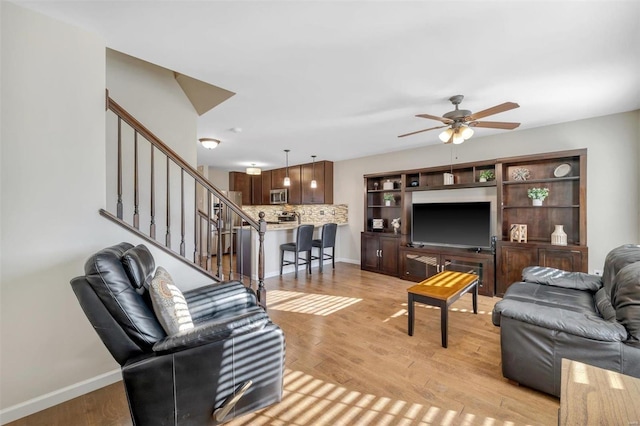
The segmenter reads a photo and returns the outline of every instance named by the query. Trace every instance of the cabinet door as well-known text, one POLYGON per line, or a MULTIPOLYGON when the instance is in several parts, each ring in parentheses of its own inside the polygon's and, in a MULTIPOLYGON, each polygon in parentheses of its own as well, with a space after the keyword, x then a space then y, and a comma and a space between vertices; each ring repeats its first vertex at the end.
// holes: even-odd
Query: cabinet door
POLYGON ((445 269, 454 271, 478 275, 478 293, 487 296, 493 296, 495 284, 494 279, 494 263, 493 258, 481 257, 470 257, 454 255, 443 255, 441 257, 441 263, 445 269))
POLYGON ((439 254, 429 253, 404 251, 402 259, 403 271, 403 278, 413 281, 418 282, 422 281, 431 276, 436 274, 439 270, 439 254))
POLYGON ((251 205, 257 205, 262 204, 262 180, 263 176, 262 175, 251 175, 251 205))
POLYGON ((381 236, 379 240, 380 255, 379 268, 382 273, 389 275, 398 276, 398 262, 399 240, 400 239, 392 237, 390 238, 381 236))
POLYGON ((509 285, 522 280, 522 271, 525 267, 537 265, 538 261, 537 251, 534 248, 525 246, 502 246, 500 249, 498 281, 496 291, 498 295, 503 295, 509 285))
POLYGON ((270 205, 270 191, 272 187, 272 171, 262 171, 262 196, 260 204, 265 205, 270 205))
POLYGON ((288 204, 301 204, 301 170, 300 166, 289 167, 289 175, 291 183, 288 192, 288 204))
POLYGON ((242 193, 242 205, 251 205, 252 197, 251 188, 251 177, 245 173, 239 172, 229 172, 229 191, 237 191, 242 193))
POLYGON ((324 179, 324 164, 315 163, 315 173, 314 170, 314 165, 310 163, 301 165, 301 196, 302 204, 321 204, 325 203, 324 190, 325 190, 324 179), (311 182, 314 178, 314 176, 318 186, 315 188, 311 188, 311 182))
POLYGON ((284 183, 284 179, 286 175, 286 170, 285 168, 281 168, 279 169, 275 169, 270 171, 271 173, 271 183, 270 190, 273 189, 280 189, 285 188, 284 183))
POLYGON ((361 239, 361 269, 377 272, 379 263, 379 240, 377 236, 368 234, 362 234, 361 239))
POLYGON ((572 272, 587 272, 587 268, 586 261, 583 266, 582 258, 582 254, 580 251, 564 249, 540 248, 538 251, 539 265, 542 266, 550 267, 572 272))

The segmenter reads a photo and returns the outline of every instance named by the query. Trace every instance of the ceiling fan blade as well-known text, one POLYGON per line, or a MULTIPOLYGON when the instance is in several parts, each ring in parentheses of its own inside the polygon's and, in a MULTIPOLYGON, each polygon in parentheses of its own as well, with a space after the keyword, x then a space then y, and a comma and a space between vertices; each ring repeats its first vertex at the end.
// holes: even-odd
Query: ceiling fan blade
POLYGON ((404 137, 412 135, 419 133, 428 131, 445 127, 449 127, 445 125, 446 126, 439 126, 421 130, 405 134, 397 136, 400 138, 400 137, 404 137))
POLYGON ((512 102, 505 102, 505 103, 486 109, 470 115, 470 116, 465 117, 465 121, 471 121, 479 119, 488 116, 514 109, 519 107, 519 104, 512 102))
POLYGON ((445 124, 449 124, 453 123, 453 120, 449 119, 450 118, 440 117, 436 116, 427 114, 419 114, 415 117, 424 118, 440 121, 443 122, 445 124))
POLYGON ((492 128, 501 129, 506 129, 511 130, 516 128, 520 126, 520 123, 510 122, 502 122, 480 121, 469 122, 469 126, 474 127, 492 128))

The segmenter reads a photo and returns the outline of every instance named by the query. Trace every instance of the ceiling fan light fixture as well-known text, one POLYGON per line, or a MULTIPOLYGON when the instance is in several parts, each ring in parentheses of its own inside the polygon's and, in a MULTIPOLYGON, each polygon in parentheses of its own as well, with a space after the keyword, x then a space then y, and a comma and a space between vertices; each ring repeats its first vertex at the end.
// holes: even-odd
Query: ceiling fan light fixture
POLYGON ((205 149, 213 149, 217 147, 220 143, 220 140, 215 139, 211 138, 200 138, 199 141, 205 149))
POLYGON ((474 132, 474 130, 468 126, 465 126, 461 128, 461 134, 465 141, 466 140, 467 140, 473 136, 474 132))
POLYGON ((464 136, 463 138, 463 133, 461 130, 457 130, 453 135, 453 144, 460 144, 464 142, 465 140, 464 136))
POLYGON ((441 141, 446 143, 447 142, 450 140, 451 136, 453 133, 453 129, 449 128, 439 134, 439 138, 441 141))

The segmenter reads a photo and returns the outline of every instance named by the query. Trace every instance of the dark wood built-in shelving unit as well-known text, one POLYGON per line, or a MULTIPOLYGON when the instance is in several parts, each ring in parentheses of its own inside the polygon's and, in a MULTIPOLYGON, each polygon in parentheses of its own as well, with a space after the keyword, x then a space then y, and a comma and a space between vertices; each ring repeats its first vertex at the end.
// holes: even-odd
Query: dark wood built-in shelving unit
POLYGON ((565 270, 586 272, 588 265, 588 250, 586 244, 586 149, 580 149, 418 169, 364 175, 364 231, 362 235, 362 268, 391 275, 414 281, 420 281, 446 268, 476 272, 481 278, 480 293, 487 295, 502 295, 510 284, 520 280, 523 267, 533 265, 550 266, 565 270), (449 190, 495 186, 497 205, 496 242, 494 250, 471 251, 463 249, 441 246, 410 247, 410 218, 413 193, 421 191, 449 190), (533 206, 526 191, 533 187, 547 187, 550 193, 542 206, 533 206), (510 242, 510 229, 513 224, 527 224, 527 242, 510 242), (567 246, 551 245, 551 236, 556 225, 563 225, 567 238, 567 246), (479 182, 480 174, 487 169, 495 172, 495 180, 479 182), (526 180, 516 180, 514 173, 518 168, 527 170, 529 175, 526 180), (400 232, 395 235, 391 224, 392 218, 401 218, 400 232), (390 206, 384 205, 383 194, 393 194, 394 200, 390 206), (453 174, 453 184, 444 184, 444 173, 453 174), (372 219, 382 219, 382 229, 374 228, 372 219), (383 183, 393 181, 393 189, 383 189, 383 183), (562 164, 566 173, 555 173, 562 164))

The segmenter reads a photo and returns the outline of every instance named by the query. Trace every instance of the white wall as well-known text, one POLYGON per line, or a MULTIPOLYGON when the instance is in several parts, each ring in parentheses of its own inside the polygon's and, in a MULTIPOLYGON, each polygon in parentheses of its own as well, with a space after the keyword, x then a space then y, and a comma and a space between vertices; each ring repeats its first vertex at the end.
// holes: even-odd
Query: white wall
MULTIPOLYGON (((0 278, 1 301, 0 318, 0 424, 94 389, 118 379, 118 367, 92 328, 81 309, 69 284, 70 278, 82 274, 85 261, 90 254, 104 247, 123 241, 137 244, 142 242, 123 229, 100 216, 98 210, 106 207, 105 120, 104 98, 106 83, 105 41, 95 35, 59 22, 3 0, 0 4, 1 16, 1 151, 0 278)), ((168 266, 185 289, 209 281, 201 275, 177 263, 171 257, 151 248, 157 263, 168 266)), ((112 96, 119 96, 123 105, 137 114, 144 115, 135 102, 136 94, 135 73, 111 80, 112 96)), ((162 115, 143 119, 146 125, 168 139, 173 139, 170 126, 162 115)), ((186 111, 181 119, 193 124, 182 125, 191 141, 195 141, 196 113, 186 111)), ((182 147, 178 141, 172 148, 195 164, 195 145, 182 147)), ((174 102, 178 95, 170 92, 165 99, 154 98, 159 104, 174 102)), ((162 105, 155 105, 155 110, 162 110, 162 105)))
POLYGON ((360 254, 360 234, 363 230, 363 175, 365 174, 450 164, 453 157, 453 163, 463 163, 488 159, 582 148, 588 148, 587 175, 587 244, 589 248, 589 271, 602 267, 605 257, 609 250, 621 244, 640 242, 640 172, 638 167, 640 155, 640 111, 624 113, 526 130, 502 133, 494 136, 478 137, 481 130, 470 140, 458 146, 439 144, 408 150, 338 162, 334 162, 334 199, 336 203, 348 204, 350 236, 341 239, 341 254, 359 264, 360 254))

